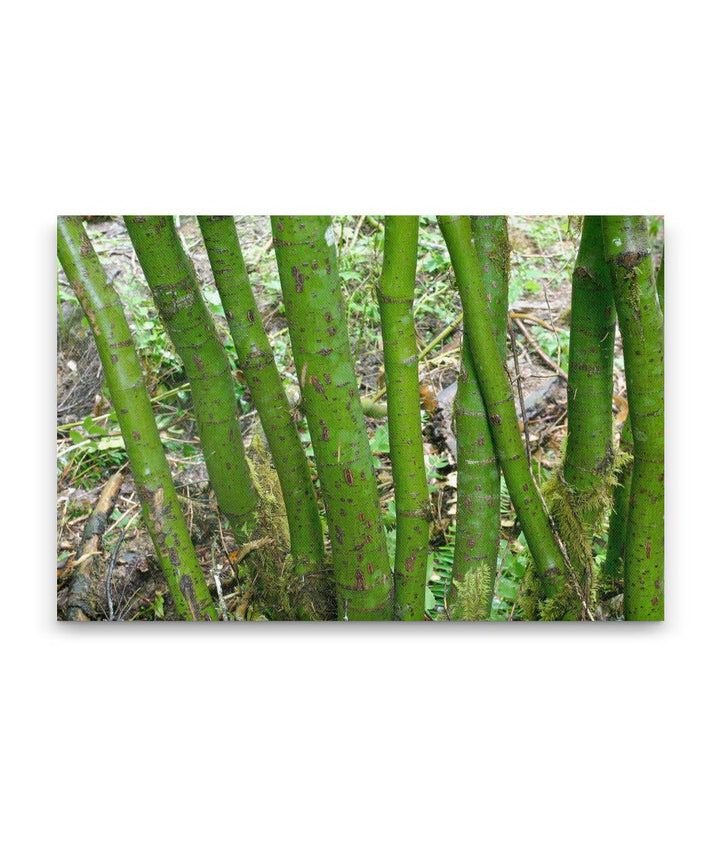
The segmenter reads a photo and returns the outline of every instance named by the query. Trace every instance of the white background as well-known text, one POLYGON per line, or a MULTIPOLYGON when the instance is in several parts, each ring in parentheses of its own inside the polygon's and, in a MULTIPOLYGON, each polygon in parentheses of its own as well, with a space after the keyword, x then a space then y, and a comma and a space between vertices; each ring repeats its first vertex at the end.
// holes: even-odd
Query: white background
POLYGON ((717 365, 718 316, 717 23, 700 2, 498 3, 285 2, 245 4, 93 1, 8 6, 3 12, 2 346, 2 648, 2 836, 12 854, 367 853, 708 853, 716 846, 718 680, 717 365), (663 626, 67 626, 54 623, 54 217, 60 213, 661 213, 667 216, 667 620, 663 626))

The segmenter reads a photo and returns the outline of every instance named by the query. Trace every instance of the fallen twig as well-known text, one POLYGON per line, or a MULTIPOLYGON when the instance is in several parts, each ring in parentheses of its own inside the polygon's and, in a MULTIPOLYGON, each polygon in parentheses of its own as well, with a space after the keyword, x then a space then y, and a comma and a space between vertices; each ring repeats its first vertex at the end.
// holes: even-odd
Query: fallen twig
POLYGON ((114 474, 103 488, 93 511, 86 523, 71 575, 65 616, 66 620, 82 621, 95 620, 100 613, 102 597, 99 590, 99 585, 102 572, 98 558, 102 552, 102 538, 124 479, 122 470, 114 474))
POLYGON ((551 332, 556 333, 556 329, 550 324, 549 324, 542 319, 530 313, 510 311, 510 317, 513 319, 524 319, 543 327, 551 332))
POLYGON ((516 317, 512 318, 519 331, 526 340, 528 344, 535 352, 542 361, 567 383, 568 379, 568 375, 542 348, 539 344, 529 332, 521 320, 516 317))
POLYGON ((121 531, 113 550, 108 567, 108 571, 106 581, 106 595, 108 607, 108 621, 114 621, 114 607, 111 590, 112 574, 116 563, 119 550, 127 531, 127 527, 121 531))
POLYGON ((516 335, 511 321, 508 325, 515 370, 515 378, 518 394, 518 398, 521 410, 525 440, 526 454, 529 466, 532 474, 532 460, 528 422, 523 394, 521 377, 517 350, 516 335))
MULTIPOLYGON (((439 333, 433 340, 420 351, 418 355, 418 361, 422 360, 429 352, 452 333, 462 322, 463 316, 461 312, 456 319, 439 333)), ((377 402, 387 392, 387 387, 385 385, 372 396, 372 402, 377 402)))

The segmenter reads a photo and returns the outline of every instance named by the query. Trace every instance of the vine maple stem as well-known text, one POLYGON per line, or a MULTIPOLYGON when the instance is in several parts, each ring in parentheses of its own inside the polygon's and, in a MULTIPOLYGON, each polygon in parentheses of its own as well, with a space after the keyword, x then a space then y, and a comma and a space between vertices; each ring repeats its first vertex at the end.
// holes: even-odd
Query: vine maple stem
POLYGON ((80 220, 75 217, 59 217, 58 222, 58 258, 85 313, 95 340, 113 405, 116 412, 142 508, 143 517, 150 533, 160 564, 177 611, 181 618, 190 620, 217 619, 217 615, 185 523, 162 446, 140 364, 119 297, 109 281, 80 220))

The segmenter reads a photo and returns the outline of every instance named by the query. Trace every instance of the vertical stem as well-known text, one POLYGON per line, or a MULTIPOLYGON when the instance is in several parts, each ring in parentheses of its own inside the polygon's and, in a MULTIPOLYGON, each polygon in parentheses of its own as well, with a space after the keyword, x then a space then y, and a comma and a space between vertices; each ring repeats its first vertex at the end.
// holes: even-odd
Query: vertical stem
MULTIPOLYGON (((494 447, 487 415, 472 361, 468 337, 463 334, 462 356, 454 412, 458 462, 457 517, 453 578, 454 583, 461 583, 470 570, 487 576, 480 588, 483 593, 483 602, 479 606, 479 614, 485 619, 490 618, 500 530, 500 469, 494 447)), ((509 243, 506 217, 477 216, 470 218, 474 245, 480 268, 480 281, 473 283, 483 290, 476 297, 487 305, 501 362, 505 363, 508 308, 509 243)), ((449 594, 450 616, 457 601, 457 588, 454 584, 449 594)))
POLYGON ((630 620, 662 620, 664 613, 664 437, 663 318, 655 286, 648 222, 644 217, 605 216, 603 220, 604 246, 612 276, 615 302, 623 345, 630 417, 634 449, 633 470, 626 538, 624 602, 625 619, 630 620))
POLYGON ((286 395, 252 290, 232 216, 200 216, 198 219, 218 290, 238 357, 238 365, 242 371, 261 421, 279 478, 289 525, 292 552, 297 573, 304 575, 319 570, 323 560, 323 536, 314 489, 306 456, 300 440, 286 395))
POLYGON ((598 488, 614 460, 612 433, 613 364, 616 323, 610 272, 604 258, 602 225, 600 216, 585 216, 580 245, 572 279, 572 292, 568 383, 568 435, 563 474, 568 485, 578 491, 590 491, 598 488))
POLYGON ((228 519, 238 542, 243 544, 256 502, 256 494, 245 456, 232 377, 228 360, 211 316, 203 300, 194 270, 182 246, 171 216, 126 216, 125 220, 131 239, 160 315, 185 368, 190 387, 201 446, 208 470, 209 481, 216 495, 219 509, 228 519))
POLYGON ((396 609, 398 616, 405 620, 423 620, 430 519, 429 496, 424 461, 419 392, 418 358, 413 311, 419 225, 419 218, 410 216, 387 216, 385 220, 384 250, 382 272, 377 288, 381 322, 388 411, 389 437, 397 519, 397 531, 394 570, 396 609))
POLYGON ((578 583, 585 591, 584 598, 590 609, 597 594, 593 539, 610 503, 610 484, 615 475, 616 459, 613 446, 612 396, 613 390, 613 363, 615 339, 615 316, 611 278, 604 254, 602 224, 600 216, 585 216, 583 223, 582 234, 572 278, 572 288, 568 385, 568 429, 566 449, 562 467, 553 477, 549 499, 551 511, 556 520, 578 583))
POLYGON ((564 585, 564 564, 561 551, 554 537, 549 518, 534 482, 525 456, 517 420, 513 395, 503 362, 498 352, 496 335, 484 295, 480 263, 473 248, 469 218, 439 216, 438 221, 449 250, 463 306, 464 326, 473 363, 488 417, 494 445, 504 474, 509 493, 532 555, 541 584, 547 596, 555 594, 559 585, 564 585))
POLYGON ((502 362, 505 362, 507 332, 508 328, 510 254, 507 216, 473 216, 470 218, 474 247, 479 260, 483 285, 495 337, 502 362))
POLYGON ((337 265, 336 251, 331 219, 324 216, 298 217, 272 216, 272 229, 292 348, 327 513, 340 618, 363 620, 389 620, 392 614, 390 569, 371 454, 353 367, 337 265))
POLYGON ((81 222, 76 217, 59 217, 58 222, 58 257, 88 320, 97 345, 109 391, 118 419, 135 482, 142 505, 143 516, 150 533, 177 612, 183 619, 194 620, 218 618, 184 521, 154 418, 141 367, 133 345, 132 336, 117 294, 108 280, 81 222))

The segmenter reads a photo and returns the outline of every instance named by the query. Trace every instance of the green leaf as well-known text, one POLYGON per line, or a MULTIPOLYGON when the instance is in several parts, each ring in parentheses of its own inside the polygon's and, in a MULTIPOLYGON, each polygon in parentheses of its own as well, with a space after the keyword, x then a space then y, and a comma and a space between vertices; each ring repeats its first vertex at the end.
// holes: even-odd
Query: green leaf
POLYGON ((425 593, 425 611, 430 612, 435 611, 437 602, 434 595, 430 589, 426 586, 425 593))
POLYGON ((515 599, 519 586, 519 584, 505 578, 501 578, 498 584, 497 591, 498 596, 504 599, 512 601, 515 599))
POLYGON ((372 452, 377 453, 390 453, 389 436, 389 429, 387 424, 382 424, 377 427, 374 435, 370 439, 370 447, 372 452))
POLYGON ((395 500, 389 500, 386 511, 384 515, 384 521, 386 525, 394 526, 397 520, 395 500))

